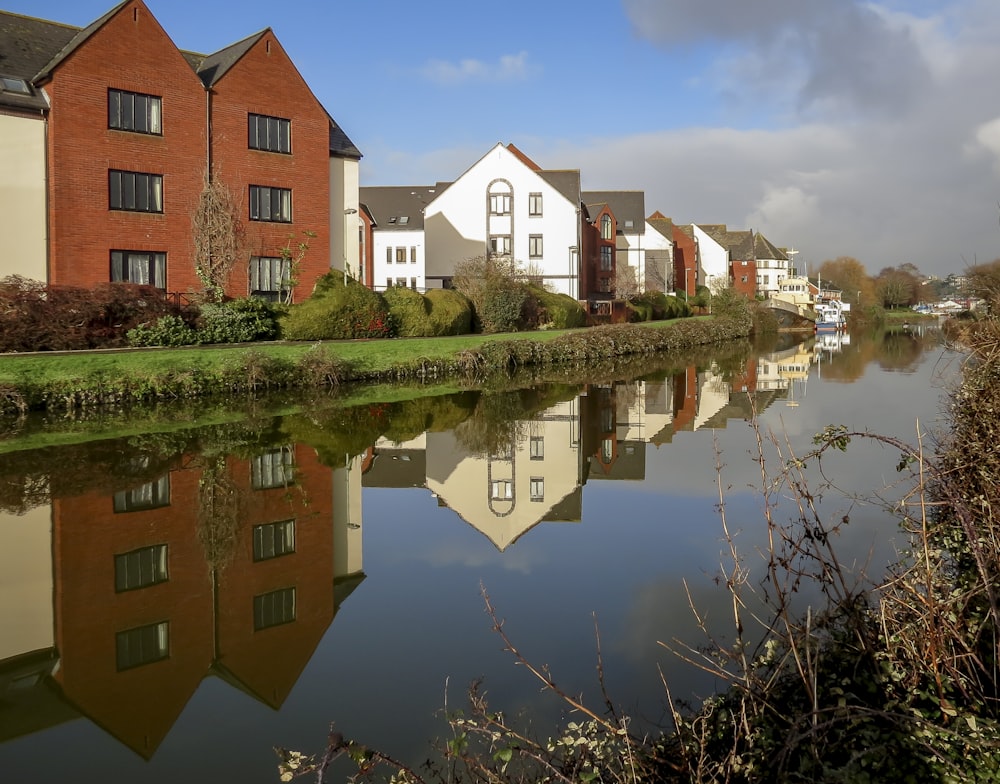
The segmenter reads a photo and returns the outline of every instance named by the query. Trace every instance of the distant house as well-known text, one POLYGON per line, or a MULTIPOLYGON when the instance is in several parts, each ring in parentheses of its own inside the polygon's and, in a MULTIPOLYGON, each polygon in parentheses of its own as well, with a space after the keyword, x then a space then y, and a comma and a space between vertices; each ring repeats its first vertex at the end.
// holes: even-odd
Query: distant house
POLYGON ((544 170, 515 147, 498 143, 453 182, 444 186, 425 206, 426 287, 449 287, 457 264, 472 258, 487 257, 510 259, 518 263, 538 283, 577 298, 587 293, 580 291, 580 170, 544 170))
MULTIPOLYGON (((699 285, 705 285, 713 292, 729 284, 730 267, 728 247, 717 239, 700 224, 691 224, 691 234, 697 245, 698 251, 698 273, 699 285)), ((715 224, 707 224, 714 228, 715 224)))
POLYGON ((422 291, 426 290, 424 211, 425 206, 435 196, 436 188, 427 186, 366 186, 359 189, 360 200, 370 220, 366 234, 365 248, 371 248, 368 269, 358 278, 372 289, 379 290, 394 286, 402 286, 422 291))
POLYGON ((757 293, 766 297, 771 295, 779 290, 782 281, 793 274, 790 265, 789 253, 776 247, 761 234, 757 232, 754 236, 754 253, 756 261, 757 281, 757 293))
POLYGON ((316 279, 332 267, 357 262, 358 245, 343 216, 357 213, 358 150, 310 90, 270 28, 209 55, 179 51, 142 0, 126 0, 84 29, 0 11, 0 216, 0 277, 17 274, 54 284, 90 286, 109 281, 139 282, 181 295, 203 288, 196 271, 192 222, 206 178, 227 188, 239 210, 240 253, 224 286, 229 295, 277 298, 288 288, 288 271, 281 250, 313 233, 298 272, 299 286, 307 295, 316 279))

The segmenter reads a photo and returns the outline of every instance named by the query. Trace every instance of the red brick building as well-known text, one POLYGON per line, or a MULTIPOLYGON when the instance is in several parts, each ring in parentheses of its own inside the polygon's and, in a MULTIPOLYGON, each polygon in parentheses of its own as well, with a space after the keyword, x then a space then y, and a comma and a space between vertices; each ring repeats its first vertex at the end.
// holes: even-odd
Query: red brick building
POLYGON ((193 293, 204 287, 196 272, 193 218, 207 177, 228 189, 236 206, 238 254, 223 288, 232 296, 258 295, 274 300, 289 287, 281 250, 312 234, 298 274, 303 297, 334 262, 356 259, 358 243, 347 243, 343 219, 331 220, 331 212, 358 206, 356 167, 361 155, 312 93, 270 28, 208 56, 180 51, 141 0, 127 0, 84 29, 0 12, 0 47, 4 52, 0 98, 0 139, 15 139, 14 145, 0 144, 0 165, 16 153, 40 157, 40 165, 16 175, 11 200, 27 193, 33 214, 44 209, 44 237, 31 217, 0 240, 0 275, 19 274, 77 287, 121 280, 152 284, 170 293, 193 293), (44 200, 38 200, 38 171, 44 179, 44 200))

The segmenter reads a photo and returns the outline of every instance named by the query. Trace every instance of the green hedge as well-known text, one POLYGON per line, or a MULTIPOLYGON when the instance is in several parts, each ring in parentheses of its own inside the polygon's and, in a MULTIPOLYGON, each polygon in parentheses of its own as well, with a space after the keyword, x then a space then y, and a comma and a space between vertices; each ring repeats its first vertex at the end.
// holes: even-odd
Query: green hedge
POLYGON ((303 302, 289 307, 287 314, 281 317, 280 324, 282 338, 290 340, 309 340, 379 338, 395 336, 395 325, 384 296, 352 280, 345 285, 341 273, 332 272, 325 275, 318 282, 311 297, 303 302))

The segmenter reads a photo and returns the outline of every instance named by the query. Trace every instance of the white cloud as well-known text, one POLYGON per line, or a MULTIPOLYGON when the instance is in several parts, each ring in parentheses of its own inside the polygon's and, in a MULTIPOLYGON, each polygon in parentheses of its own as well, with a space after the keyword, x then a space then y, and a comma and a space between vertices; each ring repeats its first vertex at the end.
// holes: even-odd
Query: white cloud
POLYGON ((974 136, 979 150, 984 150, 993 156, 994 160, 993 163, 995 171, 1000 174, 1000 118, 996 118, 979 126, 975 131, 974 136))
POLYGON ((525 80, 532 71, 527 52, 522 51, 516 54, 502 55, 494 64, 474 59, 466 59, 455 62, 440 60, 431 60, 421 70, 422 75, 427 79, 438 84, 449 86, 473 82, 488 82, 493 83, 525 80))

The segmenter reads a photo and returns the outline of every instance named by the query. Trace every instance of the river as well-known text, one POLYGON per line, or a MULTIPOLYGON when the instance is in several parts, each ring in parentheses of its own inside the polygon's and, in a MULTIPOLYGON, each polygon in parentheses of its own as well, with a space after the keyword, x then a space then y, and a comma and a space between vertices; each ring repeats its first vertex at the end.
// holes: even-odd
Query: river
MULTIPOLYGON (((483 607, 487 594, 512 641, 534 665, 547 666, 558 685, 600 710, 606 694, 642 727, 665 723, 661 670, 676 696, 697 701, 719 684, 657 643, 701 645, 691 604, 724 636, 730 599, 715 579, 726 556, 719 511, 720 465, 727 525, 755 577, 754 550, 765 542, 758 433, 771 461, 807 453, 814 434, 833 423, 931 446, 949 384, 955 381, 960 359, 942 347, 934 328, 867 335, 832 335, 709 354, 664 369, 649 365, 622 378, 537 384, 502 393, 470 391, 412 401, 254 409, 248 418, 193 427, 152 417, 148 431, 0 455, 0 769, 6 782, 276 782, 275 746, 320 752, 331 724, 342 734, 416 763, 449 731, 441 711, 462 708, 468 684, 479 677, 494 709, 530 713, 537 734, 553 732, 567 710, 507 654, 483 607)), ((830 453, 813 479, 829 519, 850 518, 835 537, 842 560, 876 577, 904 543, 890 514, 865 499, 879 493, 890 504, 909 486, 892 449, 856 439, 845 452, 830 453)))

